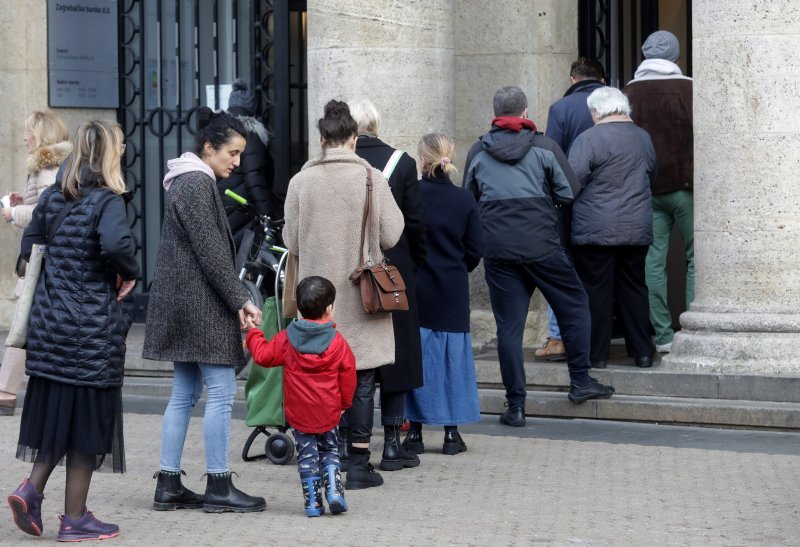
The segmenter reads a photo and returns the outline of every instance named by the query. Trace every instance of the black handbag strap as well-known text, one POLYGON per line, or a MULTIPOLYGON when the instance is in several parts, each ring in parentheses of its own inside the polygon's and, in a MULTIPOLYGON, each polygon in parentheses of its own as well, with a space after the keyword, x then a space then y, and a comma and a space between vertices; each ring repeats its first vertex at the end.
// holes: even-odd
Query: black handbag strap
MULTIPOLYGON (((51 226, 46 236, 45 243, 49 245, 60 225, 71 209, 79 200, 78 199, 66 200, 64 207, 61 210, 51 226)), ((45 214, 47 207, 47 202, 45 205, 45 214)), ((48 203, 49 201, 49 195, 48 197, 48 203)))

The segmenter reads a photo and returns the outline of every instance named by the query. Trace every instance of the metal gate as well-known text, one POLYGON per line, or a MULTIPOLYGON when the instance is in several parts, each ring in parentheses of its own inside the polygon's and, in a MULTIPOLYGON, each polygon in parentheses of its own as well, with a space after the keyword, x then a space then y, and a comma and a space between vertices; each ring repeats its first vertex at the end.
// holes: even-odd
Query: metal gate
POLYGON ((157 252, 164 206, 164 193, 161 183, 166 170, 166 162, 189 149, 193 141, 196 112, 203 104, 218 110, 222 94, 235 78, 244 78, 258 97, 258 114, 271 134, 270 152, 275 160, 275 193, 284 193, 290 177, 304 161, 307 154, 305 48, 305 1, 267 0, 121 0, 119 25, 120 47, 120 106, 117 117, 125 132, 127 145, 123 168, 127 183, 135 195, 128 211, 142 268, 142 277, 138 292, 137 320, 143 320, 157 252))

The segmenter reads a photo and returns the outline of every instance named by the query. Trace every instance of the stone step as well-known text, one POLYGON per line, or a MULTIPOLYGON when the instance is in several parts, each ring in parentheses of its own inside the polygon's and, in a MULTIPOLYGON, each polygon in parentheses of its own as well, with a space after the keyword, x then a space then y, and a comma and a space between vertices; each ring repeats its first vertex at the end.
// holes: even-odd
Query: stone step
MULTIPOLYGON (((795 430, 800 429, 800 403, 794 403, 721 399, 625 395, 616 395, 606 400, 592 400, 579 404, 570 403, 565 393, 553 391, 528 391, 526 402, 526 415, 556 418, 574 418, 714 426, 795 430)), ((505 410, 505 390, 481 388, 479 394, 481 413, 500 414, 505 410)))
MULTIPOLYGON (((650 369, 641 369, 628 365, 610 365, 605 369, 592 370, 591 374, 602 383, 614 386, 619 395, 736 400, 800 403, 800 376, 784 376, 688 373, 666 370, 658 363, 650 369)), ((544 391, 551 390, 565 391, 570 383, 566 362, 525 362, 525 370, 528 389, 544 391)), ((478 359, 476 363, 477 380, 480 387, 503 387, 498 360, 478 359)))

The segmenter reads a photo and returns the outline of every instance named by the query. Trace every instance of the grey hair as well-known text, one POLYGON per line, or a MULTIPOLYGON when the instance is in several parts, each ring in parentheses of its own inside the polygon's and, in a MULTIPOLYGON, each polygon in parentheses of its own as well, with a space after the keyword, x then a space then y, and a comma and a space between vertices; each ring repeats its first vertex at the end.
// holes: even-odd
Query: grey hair
POLYGON ((364 134, 377 137, 381 119, 380 114, 375 106, 369 99, 363 98, 349 104, 351 115, 358 125, 358 134, 364 134))
POLYGON ((587 104, 590 110, 594 112, 601 119, 611 115, 631 115, 631 107, 627 97, 618 89, 610 86, 605 86, 597 89, 591 93, 587 99, 587 104))
POLYGON ((525 94, 518 86, 504 86, 496 91, 493 101, 494 116, 520 116, 527 107, 527 99, 525 94))

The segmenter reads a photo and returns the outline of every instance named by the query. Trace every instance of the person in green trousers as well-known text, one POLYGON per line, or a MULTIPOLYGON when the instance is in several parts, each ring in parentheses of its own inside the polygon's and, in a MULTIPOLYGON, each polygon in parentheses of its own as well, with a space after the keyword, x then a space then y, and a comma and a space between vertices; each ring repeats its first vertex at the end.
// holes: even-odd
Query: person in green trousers
POLYGON ((674 334, 671 315, 667 303, 667 286, 666 261, 671 231, 676 224, 683 239, 687 262, 686 281, 686 308, 694 299, 693 203, 693 124, 692 79, 683 75, 677 64, 680 54, 679 43, 675 35, 667 31, 657 31, 649 36, 641 48, 645 58, 635 73, 634 78, 622 91, 628 96, 633 111, 632 120, 649 133, 653 142, 659 166, 658 174, 651 186, 653 209, 653 242, 649 248, 646 260, 646 281, 649 292, 650 316, 655 332, 656 351, 663 353, 671 351, 674 334))

